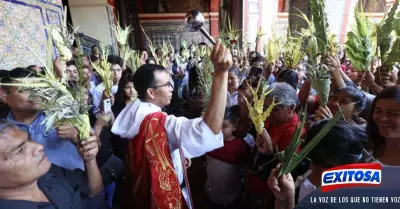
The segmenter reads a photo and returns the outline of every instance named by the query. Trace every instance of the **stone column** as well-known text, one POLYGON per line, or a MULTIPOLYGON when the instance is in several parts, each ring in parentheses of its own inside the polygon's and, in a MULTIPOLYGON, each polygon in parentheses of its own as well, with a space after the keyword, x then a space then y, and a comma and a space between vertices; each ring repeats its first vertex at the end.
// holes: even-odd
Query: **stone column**
POLYGON ((69 5, 71 13, 72 20, 75 27, 79 26, 78 31, 83 33, 88 36, 95 39, 99 39, 109 45, 114 46, 115 38, 112 33, 111 24, 114 24, 114 19, 109 19, 113 16, 113 10, 114 8, 108 5, 107 0, 87 0, 83 1, 79 0, 69 0, 69 5))
POLYGON ((289 19, 289 28, 292 35, 292 36, 296 36, 295 30, 296 31, 300 31, 302 27, 303 28, 307 28, 308 27, 306 22, 303 18, 298 16, 302 14, 298 11, 300 11, 305 14, 309 17, 310 15, 309 1, 307 0, 290 0, 289 19))

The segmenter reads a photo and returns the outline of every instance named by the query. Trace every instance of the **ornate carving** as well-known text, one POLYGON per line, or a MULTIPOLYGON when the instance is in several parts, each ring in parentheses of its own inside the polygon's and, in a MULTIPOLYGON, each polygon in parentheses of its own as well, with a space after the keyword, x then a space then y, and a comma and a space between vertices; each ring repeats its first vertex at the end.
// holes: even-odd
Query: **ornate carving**
MULTIPOLYGON (((148 36, 152 41, 155 46, 161 46, 163 41, 167 42, 170 41, 177 51, 181 46, 181 41, 186 40, 188 44, 204 42, 207 42, 204 36, 199 32, 187 32, 183 23, 179 22, 146 22, 141 24, 145 31, 148 36)), ((209 31, 209 22, 205 21, 204 28, 209 31)))
POLYGON ((208 2, 210 1, 204 0, 160 0, 162 5, 163 5, 166 12, 170 12, 175 13, 184 12, 184 13, 190 10, 199 10, 204 12, 208 12, 209 11, 208 7, 209 9, 208 2))

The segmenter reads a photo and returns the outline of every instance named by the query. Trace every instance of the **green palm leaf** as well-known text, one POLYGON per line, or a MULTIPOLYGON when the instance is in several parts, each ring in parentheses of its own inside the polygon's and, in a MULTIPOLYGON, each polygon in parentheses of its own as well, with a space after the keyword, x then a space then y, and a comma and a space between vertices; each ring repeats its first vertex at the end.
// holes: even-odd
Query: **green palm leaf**
POLYGON ((304 109, 302 115, 303 113, 302 125, 297 128, 294 136, 290 145, 289 144, 290 149, 286 149, 283 154, 283 159, 280 171, 279 172, 278 177, 284 174, 286 175, 295 169, 298 165, 307 155, 321 140, 331 129, 343 116, 343 111, 340 109, 318 133, 305 147, 304 146, 298 155, 296 152, 300 143, 299 130, 301 131, 304 126, 305 122, 305 113, 304 109))
POLYGON ((352 63, 353 67, 360 71, 365 71, 369 70, 373 57, 372 42, 371 38, 372 36, 372 25, 365 16, 361 8, 360 12, 357 6, 354 10, 356 24, 352 27, 352 31, 347 34, 346 51, 347 56, 349 57, 352 63))

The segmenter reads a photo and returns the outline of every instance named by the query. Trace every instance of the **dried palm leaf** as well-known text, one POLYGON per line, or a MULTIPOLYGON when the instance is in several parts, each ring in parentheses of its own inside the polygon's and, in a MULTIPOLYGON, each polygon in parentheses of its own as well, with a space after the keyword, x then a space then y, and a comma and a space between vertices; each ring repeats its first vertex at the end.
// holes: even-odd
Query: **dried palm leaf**
POLYGON ((279 60, 279 40, 276 36, 272 35, 268 42, 267 48, 267 52, 266 56, 267 58, 268 64, 270 64, 274 63, 279 60))
POLYGON ((203 93, 205 105, 203 109, 205 110, 206 109, 210 99, 211 93, 212 78, 212 74, 214 71, 214 66, 211 60, 211 48, 209 47, 205 47, 207 50, 206 54, 203 59, 203 61, 201 64, 197 63, 195 63, 197 67, 196 67, 198 75, 199 83, 199 88, 202 93, 203 93))
POLYGON ((262 29, 260 26, 259 28, 256 35, 256 41, 260 40, 261 38, 267 34, 268 33, 263 33, 262 29))
POLYGON ((129 34, 133 31, 133 29, 130 25, 123 28, 121 27, 119 22, 118 20, 116 26, 113 26, 112 28, 114 31, 116 35, 117 42, 119 46, 119 47, 123 47, 127 45, 128 45, 129 34))
POLYGON ((130 51, 130 56, 127 60, 126 65, 131 69, 132 73, 135 73, 138 68, 142 65, 142 59, 141 61, 140 51, 137 51, 129 49, 130 51))
POLYGON ((239 30, 233 25, 232 24, 230 18, 226 16, 225 19, 227 23, 222 27, 221 36, 222 42, 227 46, 231 46, 237 44, 239 40, 241 30, 239 30))
POLYGON ((275 106, 279 104, 280 103, 275 103, 275 99, 274 97, 273 101, 267 109, 268 110, 264 111, 264 102, 267 95, 273 91, 274 90, 267 91, 267 88, 265 84, 260 81, 258 84, 256 89, 254 89, 247 83, 248 86, 252 93, 253 97, 253 105, 249 103, 246 97, 244 97, 245 100, 249 109, 249 115, 252 121, 255 126, 257 133, 261 135, 263 133, 264 123, 265 121, 269 116, 275 106), (259 89, 261 84, 261 89, 259 89))
MULTIPOLYGON (((73 94, 68 90, 67 85, 66 76, 62 76, 60 79, 56 78, 53 67, 52 58, 53 45, 52 36, 48 36, 47 45, 48 55, 46 61, 35 51, 25 44, 24 45, 35 54, 44 67, 44 73, 37 76, 40 77, 31 77, 19 79, 14 79, 19 82, 8 83, 1 83, 0 85, 17 86, 28 95, 29 99, 36 102, 45 113, 46 117, 41 123, 45 126, 47 131, 62 124, 69 124, 77 128, 79 133, 79 137, 81 140, 85 140, 89 137, 90 129, 90 122, 87 114, 90 107, 81 101, 85 101, 82 97, 78 98, 77 95, 82 96, 82 94, 73 94)), ((50 34, 52 34, 53 27, 46 27, 50 34)))
POLYGON ((71 60, 72 58, 72 53, 71 51, 73 43, 75 39, 75 35, 74 34, 78 28, 71 32, 69 31, 67 23, 67 6, 66 8, 65 6, 64 11, 62 18, 62 24, 59 28, 54 25, 48 25, 44 27, 49 31, 52 33, 48 33, 53 37, 54 43, 59 53, 59 56, 65 61, 71 60), (52 30, 49 30, 51 26, 52 30))
POLYGON ((101 57, 103 58, 101 59, 100 59, 96 62, 92 62, 93 67, 101 78, 104 83, 105 88, 104 92, 105 91, 107 95, 111 95, 111 89, 113 85, 113 74, 111 71, 111 65, 107 60, 109 53, 109 49, 105 43, 101 42, 100 43, 100 48, 102 53, 101 57))
POLYGON ((286 42, 283 47, 282 53, 285 64, 288 69, 294 69, 299 63, 303 58, 305 55, 305 51, 302 49, 303 45, 302 38, 296 38, 291 36, 289 31, 286 41, 286 42))

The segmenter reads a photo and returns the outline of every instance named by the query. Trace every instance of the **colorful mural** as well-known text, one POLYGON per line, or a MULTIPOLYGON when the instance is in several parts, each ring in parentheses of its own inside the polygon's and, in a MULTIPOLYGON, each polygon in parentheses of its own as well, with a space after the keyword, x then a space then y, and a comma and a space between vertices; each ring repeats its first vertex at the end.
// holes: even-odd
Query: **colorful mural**
POLYGON ((46 52, 47 33, 43 26, 46 24, 53 24, 60 25, 62 14, 61 0, 52 0, 48 1, 42 0, 0 0, 0 69, 5 69, 9 70, 18 67, 26 67, 30 65, 40 65, 40 62, 32 51, 35 51, 45 59, 47 51, 46 52))

